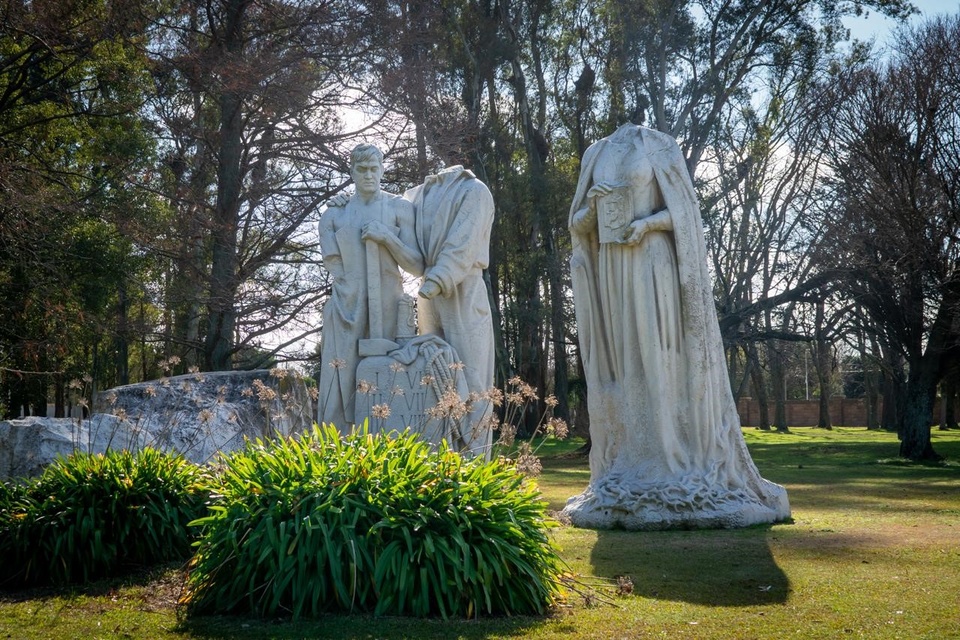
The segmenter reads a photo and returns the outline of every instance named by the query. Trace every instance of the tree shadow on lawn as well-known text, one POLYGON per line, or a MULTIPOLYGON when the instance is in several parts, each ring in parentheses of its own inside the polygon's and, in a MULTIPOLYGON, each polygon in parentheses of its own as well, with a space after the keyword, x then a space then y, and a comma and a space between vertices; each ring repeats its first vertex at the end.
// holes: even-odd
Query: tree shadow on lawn
POLYGON ((635 532, 618 530, 598 531, 597 541, 590 554, 594 575, 614 579, 618 576, 629 576, 633 584, 633 594, 653 599, 714 606, 749 606, 786 603, 790 588, 789 578, 775 562, 768 543, 770 524, 737 530, 714 530, 635 532))
POLYGON ((0 602, 11 603, 52 600, 60 598, 72 599, 87 598, 92 599, 113 597, 125 590, 142 590, 142 601, 150 607, 174 609, 183 580, 183 562, 171 561, 166 563, 150 566, 133 565, 119 569, 117 575, 101 578, 90 582, 61 585, 41 585, 21 586, 13 584, 0 585, 0 602))
POLYGON ((549 622, 547 617, 520 616, 489 618, 482 618, 478 620, 393 617, 377 617, 370 615, 329 614, 318 618, 293 621, 286 619, 271 620, 223 616, 202 616, 181 621, 176 631, 189 633, 191 638, 243 640, 244 639, 299 640, 303 639, 370 640, 381 638, 420 640, 447 640, 451 638, 466 640, 480 640, 494 635, 522 637, 549 622))

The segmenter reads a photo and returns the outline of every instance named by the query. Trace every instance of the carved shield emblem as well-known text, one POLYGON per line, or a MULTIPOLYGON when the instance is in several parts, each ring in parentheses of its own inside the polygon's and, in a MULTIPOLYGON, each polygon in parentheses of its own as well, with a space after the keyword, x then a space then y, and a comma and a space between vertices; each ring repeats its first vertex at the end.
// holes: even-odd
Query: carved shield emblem
POLYGON ((622 242, 628 226, 632 221, 633 215, 632 206, 629 191, 625 188, 619 188, 598 199, 597 204, 599 237, 600 243, 617 243, 622 242))

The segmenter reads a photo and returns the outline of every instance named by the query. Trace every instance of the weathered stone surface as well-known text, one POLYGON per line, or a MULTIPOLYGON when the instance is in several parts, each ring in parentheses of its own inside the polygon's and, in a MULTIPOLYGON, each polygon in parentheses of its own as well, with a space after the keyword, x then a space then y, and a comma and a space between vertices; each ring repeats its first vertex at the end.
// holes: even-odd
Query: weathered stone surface
POLYGON ((400 268, 413 272, 422 271, 422 261, 415 246, 413 205, 401 197, 381 191, 380 180, 384 172, 382 152, 373 145, 361 144, 354 149, 350 157, 351 174, 356 190, 350 198, 329 203, 318 224, 319 240, 324 266, 334 279, 331 294, 324 305, 319 388, 319 421, 345 429, 361 420, 355 416, 356 372, 361 356, 382 355, 398 346, 395 341, 402 306, 407 308, 400 268))
POLYGON ((241 445, 244 437, 252 439, 299 433, 312 426, 313 402, 303 381, 284 371, 250 371, 197 373, 109 389, 99 395, 94 406, 94 412, 115 415, 132 423, 136 431, 150 433, 154 446, 174 449, 193 459, 205 460, 218 450, 232 450, 241 445))
POLYGON ((66 456, 77 450, 100 453, 108 449, 134 449, 146 445, 146 434, 135 434, 131 425, 111 415, 96 414, 90 419, 84 420, 64 418, 29 417, 7 421, 0 421, 0 479, 35 476, 41 474, 42 468, 60 456, 66 456))
MULTIPOLYGON (((407 191, 403 196, 415 204, 417 241, 424 259, 423 281, 418 294, 418 326, 420 335, 436 335, 448 343, 458 355, 469 394, 480 399, 495 385, 495 359, 494 332, 488 292, 482 273, 489 263, 489 246, 495 211, 493 197, 487 186, 463 166, 455 165, 425 178, 424 184, 407 191)), ((476 400, 462 431, 471 442, 470 450, 484 449, 489 456, 489 422, 493 413, 492 404, 483 400, 476 400), (486 434, 487 442, 478 448, 480 434, 486 434)))
POLYGON ((482 270, 489 264, 489 244, 495 209, 489 188, 461 165, 449 167, 404 194, 403 199, 382 193, 379 182, 383 174, 382 153, 370 145, 359 145, 351 155, 351 174, 357 190, 351 198, 337 196, 328 203, 318 226, 323 263, 334 278, 333 291, 323 310, 322 362, 319 383, 319 421, 347 430, 377 412, 370 426, 390 431, 409 425, 436 445, 442 438, 460 450, 483 455, 490 454, 492 405, 484 398, 494 384, 494 346, 492 316, 482 270), (470 404, 470 410, 444 427, 427 418, 426 414, 451 396, 446 387, 432 393, 419 387, 419 381, 407 382, 408 395, 357 395, 363 376, 397 378, 390 359, 413 338, 413 307, 403 291, 399 269, 422 278, 418 291, 416 320, 419 338, 434 338, 457 355, 458 375, 463 381, 459 402, 470 404))
POLYGON ((94 412, 90 420, 35 418, 0 422, 0 478, 36 475, 58 455, 66 455, 76 450, 102 452, 108 449, 135 449, 147 446, 180 452, 189 460, 200 463, 207 462, 219 452, 228 452, 240 448, 245 440, 300 433, 313 425, 313 401, 304 382, 288 374, 261 370, 246 372, 219 372, 185 375, 110 389, 100 394, 94 406, 94 412))

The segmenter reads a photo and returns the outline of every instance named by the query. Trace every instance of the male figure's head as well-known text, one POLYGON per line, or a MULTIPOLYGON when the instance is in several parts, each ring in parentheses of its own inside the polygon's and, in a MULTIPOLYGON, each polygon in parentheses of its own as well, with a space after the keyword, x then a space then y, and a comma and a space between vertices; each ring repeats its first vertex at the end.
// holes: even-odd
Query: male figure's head
POLYGON ((357 194, 365 199, 369 199, 377 195, 380 191, 380 183, 384 171, 383 164, 383 154, 376 146, 364 143, 355 147, 351 153, 350 172, 355 185, 357 194))

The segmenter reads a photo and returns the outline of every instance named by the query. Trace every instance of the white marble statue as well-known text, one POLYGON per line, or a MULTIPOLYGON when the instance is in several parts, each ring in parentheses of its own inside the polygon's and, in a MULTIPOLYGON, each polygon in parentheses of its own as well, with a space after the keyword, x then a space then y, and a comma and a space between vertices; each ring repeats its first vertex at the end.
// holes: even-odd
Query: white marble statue
POLYGON ((489 264, 489 244, 494 215, 494 203, 489 188, 470 171, 456 164, 426 178, 424 183, 406 192, 403 196, 415 204, 417 245, 424 261, 423 278, 418 297, 418 322, 420 335, 437 335, 451 345, 459 356, 467 387, 473 398, 473 409, 463 430, 469 437, 471 451, 489 453, 493 433, 487 423, 492 411, 491 403, 481 398, 494 386, 494 334, 488 294, 482 272, 489 264))
POLYGON ((591 481, 585 492, 570 499, 563 512, 575 525, 594 528, 656 529, 682 527, 736 527, 784 520, 791 516, 785 488, 762 479, 747 450, 730 388, 712 293, 698 202, 685 162, 674 139, 663 133, 628 123, 587 149, 569 219, 573 243, 571 268, 578 332, 587 382, 592 447, 590 454, 591 481))
POLYGON ((321 354, 322 364, 319 383, 318 416, 321 422, 345 428, 355 423, 356 370, 360 360, 364 343, 373 343, 381 347, 378 353, 386 353, 396 332, 398 312, 404 293, 398 264, 409 271, 418 269, 422 261, 415 248, 413 205, 401 197, 381 191, 383 155, 374 145, 360 144, 351 153, 351 176, 357 189, 351 198, 332 201, 322 215, 319 225, 320 244, 324 265, 334 279, 331 296, 324 305, 321 354), (373 239, 388 236, 398 239, 394 246, 385 245, 373 239))
POLYGON ((482 271, 487 266, 494 207, 488 187, 461 166, 449 167, 399 198, 379 190, 383 169, 381 152, 369 145, 360 145, 351 156, 351 173, 357 189, 354 197, 339 196, 331 200, 320 221, 321 248, 325 264, 335 279, 332 295, 324 307, 319 407, 320 420, 345 429, 368 418, 371 431, 411 428, 434 442, 444 439, 460 451, 489 456, 492 437, 489 420, 493 410, 485 396, 494 383, 494 351, 492 317, 482 271), (412 307, 408 296, 403 295, 398 268, 422 278, 417 303, 417 337, 410 329, 412 307), (445 419, 432 410, 450 390, 472 409, 468 415, 445 419))

